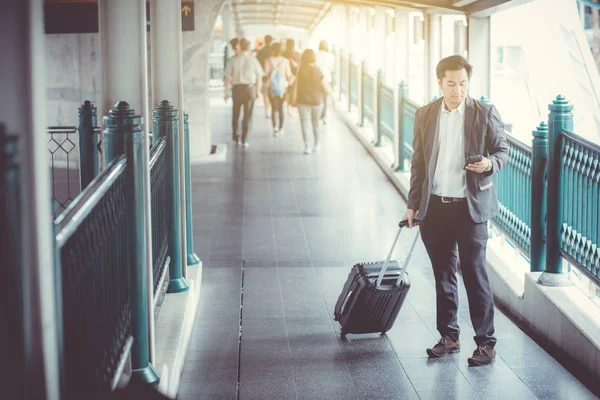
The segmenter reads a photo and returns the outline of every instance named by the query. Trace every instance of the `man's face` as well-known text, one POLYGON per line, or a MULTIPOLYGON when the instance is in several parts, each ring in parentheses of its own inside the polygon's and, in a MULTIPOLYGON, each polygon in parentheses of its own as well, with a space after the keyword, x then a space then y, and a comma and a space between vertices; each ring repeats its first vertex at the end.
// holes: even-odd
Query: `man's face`
POLYGON ((453 71, 449 70, 445 71, 445 75, 443 79, 438 81, 439 86, 442 91, 446 104, 453 108, 457 107, 465 98, 468 92, 469 80, 466 69, 462 68, 462 69, 453 71))

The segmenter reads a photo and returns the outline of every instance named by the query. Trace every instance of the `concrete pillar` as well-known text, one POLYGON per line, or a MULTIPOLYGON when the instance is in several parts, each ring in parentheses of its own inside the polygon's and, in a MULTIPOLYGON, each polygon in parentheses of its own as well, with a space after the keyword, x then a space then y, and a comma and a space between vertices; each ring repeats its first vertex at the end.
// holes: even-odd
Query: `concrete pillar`
POLYGON ((399 82, 403 81, 408 82, 410 65, 409 59, 410 53, 411 37, 409 33, 410 28, 409 15, 409 10, 399 7, 395 8, 395 57, 396 55, 393 82, 393 86, 396 87, 399 82))
POLYGON ((209 78, 209 65, 208 60, 211 49, 211 41, 214 23, 224 4, 224 0, 194 0, 194 31, 182 32, 184 55, 183 63, 184 85, 184 109, 189 115, 190 145, 190 155, 192 162, 199 157, 209 156, 213 142, 211 128, 210 103, 209 105, 210 94, 208 82, 209 78))
POLYGON ((233 49, 231 49, 229 45, 229 41, 236 36, 235 28, 235 24, 233 16, 232 9, 230 3, 225 3, 222 9, 221 14, 223 22, 222 31, 222 35, 223 41, 227 43, 226 47, 228 47, 228 54, 230 57, 233 53, 233 49))
POLYGON ((142 0, 98 0, 100 42, 102 66, 102 109, 106 113, 120 101, 126 101, 130 107, 143 117, 143 154, 145 198, 146 262, 149 278, 150 287, 152 287, 152 246, 151 207, 149 157, 151 116, 148 98, 148 73, 146 19, 146 2, 142 0))
MULTIPOLYGON (((158 106, 159 102, 163 100, 168 100, 174 109, 178 110, 178 116, 179 122, 178 126, 179 160, 181 174, 179 188, 185 188, 185 164, 184 117, 182 35, 180 3, 169 0, 153 0, 151 4, 151 31, 154 48, 152 52, 153 56, 153 81, 154 107, 158 106)), ((183 189, 180 194, 180 207, 181 235, 181 239, 182 269, 184 277, 186 273, 186 229, 185 206, 185 192, 183 189)))
POLYGON ((491 88, 490 84, 491 76, 491 29, 490 31, 491 22, 490 17, 481 18, 469 17, 468 22, 467 50, 469 63, 473 66, 473 75, 470 81, 470 95, 474 98, 478 98, 483 95, 489 98, 491 97, 491 88))
POLYGON ((428 14, 425 19, 425 75, 425 94, 424 103, 427 104, 433 100, 433 98, 439 95, 439 87, 437 81, 437 77, 435 72, 437 64, 441 58, 441 15, 435 14, 428 14))
MULTIPOLYGON (((1 388, 8 398, 59 400, 61 396, 62 347, 61 284, 54 263, 54 245, 51 206, 51 198, 46 129, 45 46, 43 9, 41 0, 8 0, 3 2, 0 14, 0 37, 2 41, 2 72, 0 82, 0 122, 4 123, 7 133, 18 135, 19 155, 16 160, 20 165, 21 232, 20 265, 1 266, 12 270, 19 281, 19 297, 11 300, 15 303, 1 306, 21 307, 20 326, 10 327, 22 333, 23 354, 19 354, 22 370, 18 364, 8 366, 16 377, 1 388), (21 386, 15 389, 11 384, 21 386), (11 396, 16 389, 17 396, 11 396)), ((15 343, 9 354, 19 346, 15 343)))

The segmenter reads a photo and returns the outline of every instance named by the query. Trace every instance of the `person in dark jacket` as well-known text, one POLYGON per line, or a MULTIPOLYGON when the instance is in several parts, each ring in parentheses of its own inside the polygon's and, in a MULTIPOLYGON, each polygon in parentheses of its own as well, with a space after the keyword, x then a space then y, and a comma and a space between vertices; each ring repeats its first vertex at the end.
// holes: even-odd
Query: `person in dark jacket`
POLYGON ((477 347, 467 362, 473 366, 490 364, 495 357, 494 314, 493 297, 486 270, 486 248, 488 237, 488 221, 499 212, 498 198, 492 177, 508 162, 509 154, 503 121, 493 105, 475 100, 467 95, 472 66, 460 55, 443 58, 438 64, 436 72, 443 97, 417 110, 414 125, 413 153, 407 210, 403 218, 412 228, 415 216, 419 219, 421 236, 431 261, 436 285, 437 315, 437 329, 441 336, 439 342, 426 351, 431 358, 443 357, 460 349, 458 320, 457 261, 457 247, 463 279, 467 293, 471 319, 477 347), (480 161, 469 160, 469 156, 480 156, 480 161))

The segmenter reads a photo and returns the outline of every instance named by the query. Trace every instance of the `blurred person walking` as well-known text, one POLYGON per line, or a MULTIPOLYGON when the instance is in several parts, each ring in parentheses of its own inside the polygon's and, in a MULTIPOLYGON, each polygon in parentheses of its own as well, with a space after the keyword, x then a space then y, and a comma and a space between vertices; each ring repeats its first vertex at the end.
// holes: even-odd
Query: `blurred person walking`
MULTIPOLYGON (((295 41, 292 39, 286 39, 285 46, 285 50, 283 56, 288 59, 291 67, 291 71, 294 76, 297 76, 298 69, 300 65, 301 60, 300 55, 295 49, 295 41)), ((292 106, 290 103, 290 99, 288 94, 288 115, 293 116, 292 106)), ((292 87, 290 93, 293 91, 294 87, 292 87)))
MULTIPOLYGON (((335 67, 335 62, 333 54, 330 53, 327 41, 321 40, 319 46, 319 50, 316 56, 316 63, 323 75, 326 82, 331 86, 332 80, 332 74, 335 67)), ((328 94, 325 92, 323 92, 323 110, 320 118, 322 123, 326 125, 326 120, 328 101, 328 94)))
POLYGON ((283 125, 284 123, 284 116, 283 107, 289 86, 294 80, 294 76, 291 71, 291 67, 288 59, 282 56, 282 47, 280 43, 274 43, 271 45, 272 55, 265 63, 265 71, 267 91, 269 94, 272 111, 271 115, 272 119, 273 131, 273 136, 284 135, 283 125), (276 124, 276 114, 278 114, 279 120, 279 125, 276 124))
MULTIPOLYGON (((264 44, 258 51, 256 56, 262 68, 266 71, 266 61, 271 57, 272 53, 271 45, 272 41, 272 36, 266 35, 264 38, 264 44)), ((266 82, 267 73, 263 78, 262 92, 266 118, 268 119, 271 111, 271 107, 269 95, 268 90, 268 86, 266 82)))
POLYGON ((316 64, 316 56, 314 50, 306 49, 302 55, 297 77, 297 82, 291 97, 292 103, 298 107, 300 118, 302 133, 305 145, 305 154, 311 154, 308 136, 309 125, 312 124, 314 140, 314 151, 320 151, 319 135, 320 123, 319 121, 322 114, 323 93, 333 95, 331 87, 325 79, 322 73, 316 64))
POLYGON ((240 54, 232 58, 225 69, 224 98, 226 102, 229 96, 229 85, 232 84, 233 109, 232 122, 232 136, 233 142, 246 148, 248 147, 247 136, 251 127, 251 122, 254 103, 261 89, 264 72, 257 59, 250 54, 250 42, 244 38, 240 40, 240 54), (244 113, 242 123, 242 130, 241 141, 239 134, 239 122, 240 112, 243 107, 244 113))

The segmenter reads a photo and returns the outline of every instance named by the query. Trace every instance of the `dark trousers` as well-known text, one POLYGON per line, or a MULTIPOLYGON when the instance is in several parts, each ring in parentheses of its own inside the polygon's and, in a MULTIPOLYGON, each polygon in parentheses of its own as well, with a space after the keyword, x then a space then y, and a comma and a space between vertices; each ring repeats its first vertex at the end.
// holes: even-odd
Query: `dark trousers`
POLYGON ((255 97, 255 87, 251 85, 233 85, 232 91, 233 105, 232 129, 233 135, 233 140, 238 140, 239 136, 239 119, 242 106, 244 114, 242 121, 242 134, 241 138, 243 143, 246 143, 246 138, 251 127, 252 115, 255 97))
POLYGON ((457 320, 458 301, 457 280, 457 247, 463 279, 467 294, 471 319, 475 334, 474 338, 477 345, 494 347, 496 340, 494 336, 494 308, 493 297, 485 268, 486 248, 488 238, 487 223, 475 223, 470 219, 467 201, 447 204, 443 203, 439 197, 431 196, 427 214, 420 227, 422 238, 432 264, 436 287, 437 315, 437 328, 442 337, 452 340, 458 340, 460 331, 457 320))
POLYGON ((283 103, 284 105, 285 95, 283 96, 271 96, 270 99, 272 107, 272 112, 271 114, 273 127, 276 128, 276 113, 278 113, 279 121, 279 128, 277 129, 282 129, 284 120, 283 103))

